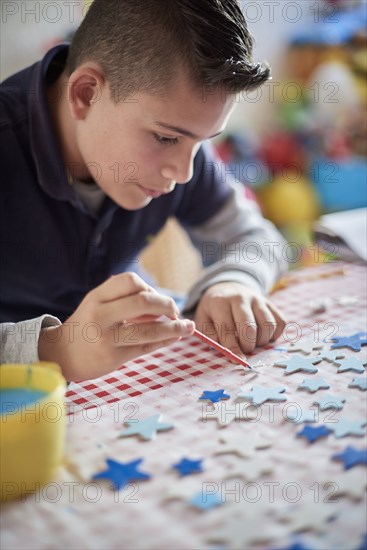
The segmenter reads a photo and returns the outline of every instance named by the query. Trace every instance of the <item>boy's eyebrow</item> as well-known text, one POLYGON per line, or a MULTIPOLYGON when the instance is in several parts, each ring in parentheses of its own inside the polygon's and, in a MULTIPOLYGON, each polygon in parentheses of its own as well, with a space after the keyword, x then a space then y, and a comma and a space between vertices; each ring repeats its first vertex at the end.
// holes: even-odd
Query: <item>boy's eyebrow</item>
MULTIPOLYGON (((162 122, 157 121, 153 121, 156 125, 161 127, 172 131, 183 135, 193 139, 200 139, 199 136, 188 130, 180 127, 170 125, 162 122)), ((222 130, 206 139, 210 139, 215 137, 221 134, 223 130, 222 130)))

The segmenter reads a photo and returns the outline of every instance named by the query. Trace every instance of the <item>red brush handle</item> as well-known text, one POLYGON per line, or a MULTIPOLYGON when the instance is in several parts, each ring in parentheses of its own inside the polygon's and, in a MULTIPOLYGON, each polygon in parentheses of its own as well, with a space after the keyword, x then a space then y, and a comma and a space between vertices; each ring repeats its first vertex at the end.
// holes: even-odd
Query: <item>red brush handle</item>
POLYGON ((227 348, 221 345, 196 329, 195 329, 193 334, 198 338, 220 352, 225 356, 246 367, 252 369, 252 368, 248 363, 232 352, 227 348))

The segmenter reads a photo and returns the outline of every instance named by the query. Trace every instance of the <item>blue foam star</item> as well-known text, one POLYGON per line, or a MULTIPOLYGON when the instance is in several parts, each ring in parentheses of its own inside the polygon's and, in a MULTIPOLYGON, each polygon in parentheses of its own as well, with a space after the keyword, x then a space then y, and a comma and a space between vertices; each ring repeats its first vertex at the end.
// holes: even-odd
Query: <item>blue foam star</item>
POLYGON ((345 354, 342 352, 322 351, 324 352, 320 352, 319 355, 323 360, 326 360, 330 362, 334 362, 337 359, 341 359, 345 357, 345 354))
POLYGON ((306 338, 296 343, 292 343, 288 348, 287 351, 290 352, 298 352, 296 351, 302 352, 307 355, 311 354, 315 349, 321 349, 324 345, 324 344, 316 341, 312 338, 306 338))
POLYGON ((344 469, 347 470, 359 464, 367 464, 367 448, 359 450, 351 446, 347 446, 345 450, 342 453, 333 455, 331 459, 341 461, 344 463, 344 469))
POLYGON ((358 358, 354 356, 349 356, 348 358, 339 360, 335 360, 334 363, 339 366, 338 371, 339 372, 343 372, 351 370, 360 373, 366 372, 365 371, 364 365, 366 364, 366 361, 363 361, 358 358))
POLYGON ((319 438, 328 436, 331 432, 331 430, 330 430, 324 426, 318 426, 314 427, 310 426, 305 426, 301 431, 297 433, 297 437, 304 437, 311 443, 312 443, 318 440, 319 438))
POLYGON ((345 418, 339 418, 337 423, 333 424, 330 424, 330 429, 333 431, 336 438, 340 438, 348 435, 363 436, 365 435, 365 431, 364 427, 367 423, 367 421, 359 421, 349 420, 345 418))
POLYGON ((316 392, 320 389, 328 389, 331 387, 330 386, 324 379, 320 378, 314 378, 312 379, 304 379, 302 383, 298 387, 298 389, 303 389, 307 390, 312 393, 316 392))
POLYGON ((180 476, 185 476, 194 473, 198 473, 203 471, 202 464, 203 459, 197 460, 191 460, 186 458, 182 458, 181 461, 173 465, 173 469, 174 468, 182 475, 180 476))
POLYGON ((93 476, 93 479, 109 479, 115 489, 120 490, 132 481, 150 479, 152 475, 138 471, 137 467, 144 460, 140 458, 127 463, 121 463, 111 459, 106 459, 108 469, 93 476))
POLYGON ((168 423, 163 423, 159 422, 161 416, 160 414, 156 414, 144 420, 130 420, 126 422, 130 427, 126 429, 119 433, 119 437, 126 437, 134 435, 139 435, 142 439, 147 440, 151 439, 155 437, 158 431, 165 431, 173 428, 175 425, 168 423))
POLYGON ((367 532, 366 532, 363 537, 363 539, 361 545, 357 550, 367 550, 367 532))
POLYGON ((220 496, 216 494, 202 492, 199 492, 188 502, 193 506, 202 510, 208 510, 214 507, 221 505, 222 501, 220 496))
POLYGON ((308 357, 306 358, 299 355, 294 355, 289 359, 285 359, 274 363, 274 366, 286 367, 285 374, 292 374, 301 371, 313 373, 317 372, 318 370, 314 365, 322 361, 322 357, 308 357))
POLYGON ((315 404, 319 405, 320 410, 335 409, 339 410, 343 408, 343 403, 347 400, 343 397, 339 398, 328 393, 326 393, 321 397, 317 399, 315 399, 314 404, 315 404))
POLYGON ((354 377, 352 381, 348 386, 349 387, 356 387, 362 390, 363 391, 367 391, 367 377, 354 377))
POLYGON ((218 402, 223 399, 229 399, 230 395, 224 393, 224 389, 219 389, 221 390, 213 391, 203 391, 203 393, 199 400, 208 400, 214 403, 218 402))
POLYGON ((335 337, 331 340, 336 343, 331 346, 331 349, 341 348, 342 347, 347 347, 355 351, 360 351, 362 345, 367 345, 367 333, 361 332, 348 336, 340 337, 335 337))
POLYGON ((294 412, 287 410, 286 415, 286 419, 292 422, 297 424, 304 423, 311 423, 316 422, 316 410, 304 411, 306 410, 300 410, 297 408, 295 412, 294 412))

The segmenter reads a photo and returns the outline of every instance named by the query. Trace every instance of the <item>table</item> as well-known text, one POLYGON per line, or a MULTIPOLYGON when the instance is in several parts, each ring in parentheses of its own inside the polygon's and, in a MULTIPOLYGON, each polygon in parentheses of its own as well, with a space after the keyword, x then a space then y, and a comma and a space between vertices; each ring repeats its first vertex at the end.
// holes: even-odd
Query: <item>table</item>
MULTIPOLYGON (((336 437, 335 430, 312 443, 297 434, 307 426, 334 429, 346 418, 363 421, 367 418, 366 393, 357 387, 348 387, 354 378, 367 376, 353 371, 338 372, 338 365, 324 359, 317 364, 318 373, 297 372, 290 375, 273 363, 293 357, 297 353, 287 351, 290 345, 310 338, 324 348, 314 349, 310 355, 299 353, 304 359, 330 350, 332 337, 366 331, 366 269, 364 265, 331 263, 293 273, 293 282, 273 295, 273 300, 287 315, 289 322, 282 339, 250 356, 250 363, 258 368, 259 374, 234 366, 200 341, 190 338, 129 363, 117 371, 100 379, 70 386, 67 395, 67 437, 65 462, 57 478, 35 495, 28 495, 21 501, 8 503, 1 508, 1 544, 3 548, 154 549, 239 548, 268 549, 303 548, 319 550, 365 548, 367 527, 366 466, 361 464, 344 471, 343 462, 331 458, 351 446, 360 450, 366 449, 365 427, 361 436, 336 437), (106 469, 107 457, 124 463, 141 458, 140 470, 151 475, 149 480, 131 482, 119 491, 112 490, 106 481, 92 479, 93 475, 106 469), (174 424, 174 429, 158 432, 155 439, 145 441, 135 437, 118 437, 128 420, 142 420, 159 413, 162 421, 174 424), (255 384, 271 388, 284 386, 287 400, 280 403, 266 402, 258 407, 236 397, 241 388, 248 393, 255 384), (171 467, 184 457, 202 461, 203 471, 182 477, 171 467), (331 387, 312 393, 299 388, 302 380, 322 377, 331 387), (204 391, 221 389, 231 398, 214 405, 198 399, 204 391), (329 392, 343 408, 321 410, 314 402, 329 392), (317 424, 296 423, 287 416, 292 412, 299 416, 301 410, 314 414, 317 424), (195 507, 191 502, 194 496, 204 492, 205 510, 195 507), (327 299, 325 312, 315 313, 314 302, 327 299), (234 453, 238 448, 244 456, 234 453)), ((345 347, 335 351, 367 361, 365 345, 359 353, 345 347)))

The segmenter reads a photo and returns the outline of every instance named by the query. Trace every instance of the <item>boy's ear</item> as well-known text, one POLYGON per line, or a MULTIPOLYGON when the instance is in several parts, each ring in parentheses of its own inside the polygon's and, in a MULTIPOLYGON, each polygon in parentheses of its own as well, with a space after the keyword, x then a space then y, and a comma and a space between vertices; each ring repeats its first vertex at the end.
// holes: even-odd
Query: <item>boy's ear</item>
POLYGON ((102 92, 106 93, 105 78, 101 70, 93 66, 88 65, 79 66, 71 75, 68 84, 68 96, 69 106, 72 116, 77 120, 84 120, 93 104, 100 100, 102 96, 102 92))

